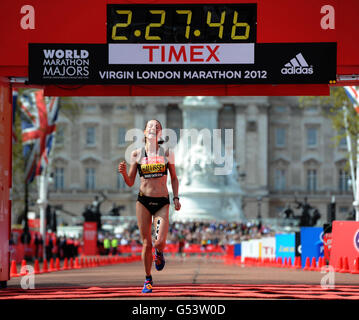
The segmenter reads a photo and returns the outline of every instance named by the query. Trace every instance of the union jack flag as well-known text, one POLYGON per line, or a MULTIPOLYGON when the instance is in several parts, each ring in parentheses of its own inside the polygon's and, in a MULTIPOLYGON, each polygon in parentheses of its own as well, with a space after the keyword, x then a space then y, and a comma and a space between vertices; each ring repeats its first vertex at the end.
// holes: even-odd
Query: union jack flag
POLYGON ((25 160, 25 179, 28 184, 32 182, 35 176, 40 175, 43 169, 45 169, 48 163, 48 159, 54 139, 54 135, 56 128, 56 122, 59 109, 58 98, 54 97, 44 97, 43 90, 29 90, 21 94, 20 99, 22 136, 23 146, 23 153, 25 160))
POLYGON ((352 102, 357 113, 359 113, 359 93, 355 86, 344 86, 344 89, 351 102, 352 102))

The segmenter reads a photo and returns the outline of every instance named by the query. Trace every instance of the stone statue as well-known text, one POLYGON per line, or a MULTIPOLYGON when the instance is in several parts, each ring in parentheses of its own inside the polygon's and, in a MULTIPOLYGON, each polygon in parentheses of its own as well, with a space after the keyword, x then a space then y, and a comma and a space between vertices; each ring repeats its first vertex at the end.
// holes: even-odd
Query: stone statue
MULTIPOLYGON (((182 135, 174 151, 176 158, 176 169, 178 172, 179 184, 179 191, 183 210, 179 213, 172 210, 171 211, 173 221, 196 220, 209 220, 246 221, 242 209, 242 191, 238 180, 237 165, 233 158, 233 152, 229 154, 233 160, 233 167, 232 174, 217 174, 216 169, 222 166, 216 163, 214 148, 214 129, 217 129, 218 111, 222 106, 215 97, 196 96, 189 96, 184 98, 183 103, 180 107, 183 111, 183 124, 185 131, 191 135, 194 130, 196 135, 190 136, 182 135), (188 143, 190 137, 191 144, 188 143)), ((222 156, 224 149, 223 141, 220 145, 222 156)))

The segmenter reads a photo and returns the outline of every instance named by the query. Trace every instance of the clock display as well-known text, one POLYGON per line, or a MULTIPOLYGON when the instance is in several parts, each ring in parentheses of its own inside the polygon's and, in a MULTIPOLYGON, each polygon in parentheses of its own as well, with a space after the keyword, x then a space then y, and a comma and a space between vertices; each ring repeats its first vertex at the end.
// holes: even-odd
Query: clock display
POLYGON ((131 5, 109 4, 107 7, 107 42, 110 43, 252 43, 256 42, 256 30, 257 8, 257 4, 178 4, 170 5, 166 4, 162 5, 138 4, 131 5))

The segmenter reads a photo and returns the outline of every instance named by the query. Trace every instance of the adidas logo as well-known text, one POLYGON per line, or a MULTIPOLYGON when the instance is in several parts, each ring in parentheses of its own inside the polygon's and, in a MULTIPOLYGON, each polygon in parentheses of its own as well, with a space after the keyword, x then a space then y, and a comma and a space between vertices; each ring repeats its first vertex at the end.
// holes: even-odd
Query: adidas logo
POLYGON ((308 65, 308 64, 305 59, 301 53, 300 53, 295 56, 295 58, 291 59, 290 62, 286 63, 284 67, 281 69, 281 73, 284 74, 313 74, 313 67, 308 65))

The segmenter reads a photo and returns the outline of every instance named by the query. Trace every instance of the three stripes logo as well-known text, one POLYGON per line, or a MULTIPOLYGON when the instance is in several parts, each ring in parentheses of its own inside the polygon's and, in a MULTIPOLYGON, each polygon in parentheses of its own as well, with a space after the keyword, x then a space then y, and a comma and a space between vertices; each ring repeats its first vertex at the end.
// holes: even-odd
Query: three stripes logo
POLYGON ((313 67, 308 65, 307 61, 305 59, 302 54, 303 53, 299 53, 292 59, 287 63, 285 65, 281 70, 282 75, 283 74, 313 74, 313 67))

